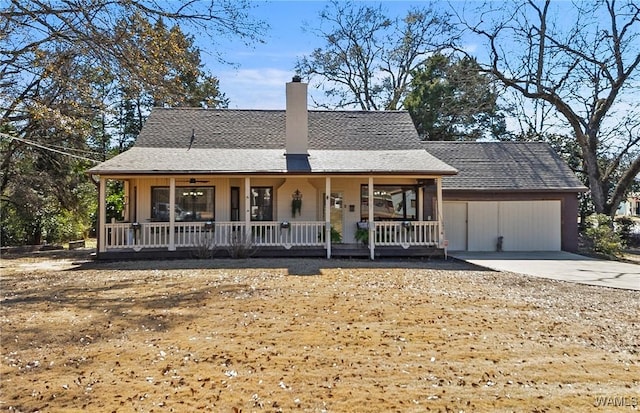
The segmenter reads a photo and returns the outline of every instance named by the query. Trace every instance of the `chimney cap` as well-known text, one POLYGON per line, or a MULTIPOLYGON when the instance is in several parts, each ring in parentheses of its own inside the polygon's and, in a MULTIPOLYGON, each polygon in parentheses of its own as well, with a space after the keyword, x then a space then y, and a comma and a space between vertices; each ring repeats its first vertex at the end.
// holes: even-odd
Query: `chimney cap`
POLYGON ((293 76, 292 81, 293 82, 298 83, 302 82, 300 81, 302 80, 300 76, 296 74, 296 75, 293 76))

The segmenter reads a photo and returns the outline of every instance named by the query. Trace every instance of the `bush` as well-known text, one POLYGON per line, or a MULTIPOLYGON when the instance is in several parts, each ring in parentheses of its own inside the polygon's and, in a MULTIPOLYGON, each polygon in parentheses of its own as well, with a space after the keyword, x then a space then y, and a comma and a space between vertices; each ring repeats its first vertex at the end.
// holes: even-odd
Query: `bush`
POLYGON ((630 217, 622 216, 624 217, 619 217, 615 219, 615 229, 618 234, 627 245, 631 244, 634 235, 633 231, 635 224, 634 220, 630 217))
POLYGON ((257 252, 258 248, 254 241, 252 236, 249 236, 241 231, 231 233, 230 238, 229 246, 227 247, 227 251, 231 258, 237 259, 244 258, 250 258, 257 252))
POLYGON ((212 233, 208 233, 204 232, 196 240, 194 244, 193 250, 191 252, 193 258, 202 259, 206 259, 213 258, 216 253, 217 247, 212 233))
POLYGON ((585 230, 585 236, 590 241, 593 252, 609 256, 614 256, 619 255, 624 247, 624 244, 620 236, 615 232, 612 219, 610 216, 603 214, 593 214, 587 218, 587 226, 585 230))

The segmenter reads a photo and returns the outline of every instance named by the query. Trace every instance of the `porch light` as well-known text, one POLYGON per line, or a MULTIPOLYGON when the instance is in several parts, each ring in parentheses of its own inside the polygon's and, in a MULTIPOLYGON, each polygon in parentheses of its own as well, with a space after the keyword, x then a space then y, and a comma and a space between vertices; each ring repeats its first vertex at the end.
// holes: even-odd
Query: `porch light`
POLYGON ((207 230, 212 230, 214 225, 212 221, 206 221, 204 224, 204 229, 207 230))
POLYGON ((299 216, 301 214, 302 200, 302 193, 297 189, 293 192, 292 197, 292 201, 291 208, 292 217, 296 217, 296 212, 299 216))
POLYGON ((411 222, 409 221, 403 221, 402 223, 402 227, 406 229, 412 228, 411 227, 411 222))
POLYGON ((132 224, 131 222, 131 227, 133 230, 137 230, 140 229, 141 225, 139 222, 133 222, 132 224))
POLYGON ((287 221, 283 221, 282 223, 281 221, 280 228, 283 229, 289 229, 290 227, 290 223, 287 221))

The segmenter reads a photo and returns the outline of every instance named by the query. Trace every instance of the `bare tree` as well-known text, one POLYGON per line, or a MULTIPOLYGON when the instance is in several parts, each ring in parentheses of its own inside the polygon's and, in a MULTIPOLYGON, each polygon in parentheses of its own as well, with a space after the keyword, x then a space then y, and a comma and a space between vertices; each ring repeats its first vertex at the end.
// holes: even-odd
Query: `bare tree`
POLYGON ((411 72, 425 61, 430 54, 442 50, 451 40, 453 26, 449 23, 450 17, 447 13, 437 11, 433 8, 411 8, 403 19, 390 19, 381 6, 360 5, 356 3, 334 0, 320 13, 320 27, 312 30, 326 42, 325 47, 314 50, 311 55, 300 59, 296 65, 297 72, 317 80, 333 103, 319 105, 327 107, 358 107, 364 110, 396 110, 402 106, 411 77, 411 72))
POLYGON ((533 102, 543 102, 555 110, 558 121, 553 127, 560 131, 568 129, 579 144, 582 168, 586 177, 596 212, 613 215, 640 170, 640 107, 637 94, 639 89, 638 68, 640 61, 640 6, 632 0, 621 1, 605 0, 594 2, 556 3, 527 0, 510 7, 508 11, 492 9, 496 3, 484 3, 468 20, 463 11, 458 15, 466 28, 486 41, 489 57, 482 67, 507 87, 533 102))
MULTIPOLYGON (((46 215, 51 216, 54 210, 91 209, 90 195, 80 199, 76 188, 84 183, 91 187, 82 171, 89 165, 77 159, 97 156, 93 152, 97 142, 104 157, 110 137, 106 125, 110 110, 114 110, 113 96, 126 93, 125 99, 133 100, 148 95, 155 104, 179 105, 205 102, 209 105, 224 105, 224 96, 218 89, 217 79, 201 69, 200 52, 188 30, 209 36, 212 46, 230 36, 241 38, 248 42, 259 40, 265 29, 265 24, 250 17, 249 11, 253 6, 249 0, 195 0, 173 1, 143 0, 4 0, 0 5, 0 202, 15 205, 15 217, 25 216, 24 222, 31 220, 29 213, 56 204, 46 215), (66 179, 77 179, 71 185, 66 179), (30 202, 16 202, 17 198, 30 202)), ((3 225, 12 218, 4 207, 1 219, 3 225)))

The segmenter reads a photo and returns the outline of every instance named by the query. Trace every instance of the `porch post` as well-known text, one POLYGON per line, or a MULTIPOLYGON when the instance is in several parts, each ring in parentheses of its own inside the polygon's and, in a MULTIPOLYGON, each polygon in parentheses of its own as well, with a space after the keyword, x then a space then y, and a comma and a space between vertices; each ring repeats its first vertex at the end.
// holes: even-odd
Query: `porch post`
POLYGON ((438 230, 439 237, 438 241, 438 245, 441 249, 444 244, 444 238, 443 215, 443 211, 442 188, 442 176, 436 178, 437 194, 437 208, 438 230))
POLYGON ((325 179, 325 235, 326 251, 326 255, 327 259, 331 259, 331 201, 331 177, 327 176, 325 179))
POLYGON ((98 227, 98 252, 105 252, 106 238, 106 180, 100 175, 99 186, 99 205, 98 212, 99 210, 98 218, 99 216, 98 227))
POLYGON ((373 176, 368 177, 368 219, 369 241, 370 259, 374 261, 375 235, 374 207, 375 202, 374 197, 374 193, 373 176))
POLYGON ((175 240, 175 178, 171 176, 170 180, 169 205, 169 244, 168 251, 176 251, 175 240))
POLYGON ((250 177, 245 177, 244 181, 245 185, 245 237, 247 241, 251 239, 251 197, 250 199, 251 193, 251 188, 250 177))
POLYGON ((424 221, 424 207, 425 209, 424 200, 424 192, 425 190, 424 185, 418 188, 417 194, 418 200, 417 204, 418 210, 418 221, 424 221))
POLYGON ((123 183, 124 188, 125 200, 123 214, 125 221, 131 221, 130 205, 131 201, 130 182, 130 180, 125 180, 123 183))

